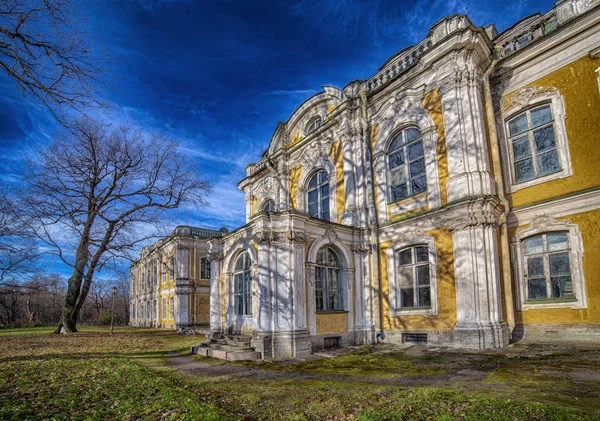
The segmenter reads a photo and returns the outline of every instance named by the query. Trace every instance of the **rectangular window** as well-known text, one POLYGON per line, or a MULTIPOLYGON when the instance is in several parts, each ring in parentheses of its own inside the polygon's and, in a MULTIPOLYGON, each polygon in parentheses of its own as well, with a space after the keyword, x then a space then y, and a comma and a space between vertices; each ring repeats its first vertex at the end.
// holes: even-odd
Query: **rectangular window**
POLYGON ((431 292, 430 279, 429 252, 427 246, 416 246, 401 250, 398 257, 400 262, 398 282, 398 290, 396 304, 396 308, 406 308, 431 307, 431 292))
POLYGON ((508 121, 509 142, 513 160, 514 180, 516 184, 555 173, 561 170, 555 136, 554 121, 550 105, 546 104, 526 111, 508 121))
POLYGON ((173 319, 175 318, 174 297, 170 297, 169 302, 170 311, 170 315, 171 319, 173 319))
POLYGON ((170 275, 170 280, 171 282, 174 281, 175 277, 175 259, 173 256, 170 260, 170 269, 169 267, 170 275))
POLYGON ((529 237, 522 242, 523 252, 525 259, 525 269, 527 288, 527 296, 529 300, 565 299, 575 299, 571 277, 568 236, 567 232, 555 232, 529 237))
POLYGON ((162 300, 162 319, 166 319, 167 312, 166 307, 166 298, 163 297, 162 300))
POLYGON ((201 258, 200 259, 200 279, 210 279, 210 275, 211 267, 210 263, 208 259, 204 257, 203 257, 201 258))

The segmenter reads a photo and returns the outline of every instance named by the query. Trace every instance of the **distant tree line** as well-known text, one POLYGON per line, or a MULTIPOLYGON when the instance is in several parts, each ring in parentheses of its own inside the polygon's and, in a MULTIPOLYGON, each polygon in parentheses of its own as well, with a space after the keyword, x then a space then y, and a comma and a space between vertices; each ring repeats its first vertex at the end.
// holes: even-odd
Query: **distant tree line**
MULTIPOLYGON (((61 320, 64 302, 67 291, 67 279, 57 274, 45 274, 41 275, 34 275, 17 283, 0 283, 0 328, 26 327, 55 325, 61 320)), ((88 298, 79 315, 78 324, 97 325, 110 325, 111 315, 113 287, 115 287, 114 308, 114 325, 126 325, 129 321, 129 283, 125 276, 121 276, 114 280, 96 279, 91 288, 88 298)))

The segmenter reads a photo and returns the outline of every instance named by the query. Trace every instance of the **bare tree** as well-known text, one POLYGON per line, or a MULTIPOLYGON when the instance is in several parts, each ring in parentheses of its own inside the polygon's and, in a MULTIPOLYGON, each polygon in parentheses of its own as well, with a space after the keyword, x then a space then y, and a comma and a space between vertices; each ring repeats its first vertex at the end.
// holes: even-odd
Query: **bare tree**
POLYGON ((0 69, 14 81, 18 90, 27 98, 44 106, 62 123, 66 123, 64 116, 65 110, 74 109, 84 113, 87 108, 106 104, 98 100, 100 91, 111 83, 104 76, 113 63, 112 59, 100 50, 98 41, 82 31, 82 17, 71 0, 0 0, 0 69))
POLYGON ((35 260, 38 255, 37 249, 32 239, 32 233, 27 225, 22 221, 18 207, 15 202, 12 195, 0 190, 0 286, 14 286, 24 279, 25 276, 33 271, 35 267, 35 260))
POLYGON ((161 225, 161 217, 165 210, 177 208, 186 201, 202 205, 210 185, 200 179, 188 157, 179 152, 177 143, 160 133, 145 134, 128 126, 121 126, 109 131, 106 126, 83 118, 72 124, 70 129, 46 148, 41 148, 27 158, 27 172, 25 178, 28 187, 24 199, 23 208, 28 214, 27 220, 34 221, 38 238, 52 248, 64 263, 72 267, 62 318, 56 331, 75 332, 77 318, 89 291, 95 273, 116 259, 126 257, 136 244, 154 236, 155 232, 148 233, 147 227, 161 225))

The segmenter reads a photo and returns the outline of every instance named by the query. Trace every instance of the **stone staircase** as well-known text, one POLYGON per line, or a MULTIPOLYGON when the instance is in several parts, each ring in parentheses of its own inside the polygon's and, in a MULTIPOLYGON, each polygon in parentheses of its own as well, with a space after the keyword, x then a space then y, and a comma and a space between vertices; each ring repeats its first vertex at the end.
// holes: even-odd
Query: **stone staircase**
POLYGON ((256 351, 250 346, 251 336, 235 335, 219 335, 211 338, 207 341, 197 346, 192 346, 191 350, 192 354, 232 361, 253 360, 261 360, 261 353, 256 351))

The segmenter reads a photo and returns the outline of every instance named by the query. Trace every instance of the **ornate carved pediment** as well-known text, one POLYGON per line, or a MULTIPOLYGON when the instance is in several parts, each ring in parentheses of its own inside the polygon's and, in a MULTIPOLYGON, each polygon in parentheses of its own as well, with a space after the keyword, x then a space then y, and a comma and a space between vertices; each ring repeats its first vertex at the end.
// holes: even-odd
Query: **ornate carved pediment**
POLYGON ((327 228, 327 229, 324 234, 323 237, 329 239, 330 242, 333 243, 339 240, 339 239, 336 232, 331 228, 327 228))
POLYGON ((521 109, 531 104, 538 97, 556 93, 559 91, 553 87, 544 87, 528 86, 521 89, 510 97, 506 105, 502 108, 501 113, 505 113, 511 110, 516 110, 521 109))
POLYGON ((318 142, 315 142, 308 145, 307 146, 299 161, 301 165, 311 168, 317 166, 322 165, 322 163, 329 160, 329 156, 326 150, 326 146, 318 142))
POLYGON ((414 241, 424 236, 424 231, 420 229, 412 229, 400 233, 400 237, 404 240, 409 241, 414 241))

